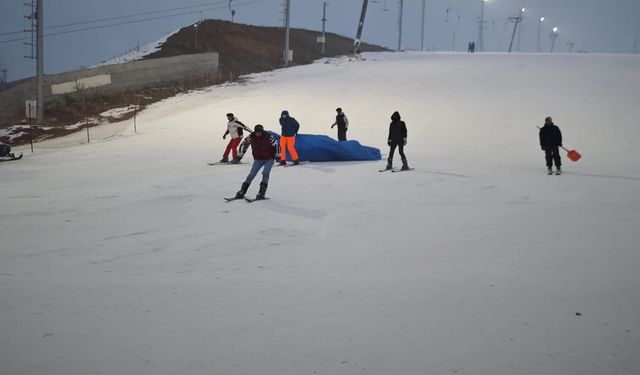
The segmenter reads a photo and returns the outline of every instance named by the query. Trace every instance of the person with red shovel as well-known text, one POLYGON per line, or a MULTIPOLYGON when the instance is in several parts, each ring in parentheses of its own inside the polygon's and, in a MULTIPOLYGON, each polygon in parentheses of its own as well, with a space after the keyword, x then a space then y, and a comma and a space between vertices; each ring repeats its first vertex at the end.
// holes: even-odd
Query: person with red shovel
POLYGON ((548 169, 548 175, 552 175, 552 161, 556 168, 556 175, 561 175, 561 160, 559 152, 559 147, 562 147, 562 134, 558 126, 554 124, 552 119, 550 116, 545 118, 545 124, 540 130, 539 135, 541 148, 545 153, 546 164, 548 169))

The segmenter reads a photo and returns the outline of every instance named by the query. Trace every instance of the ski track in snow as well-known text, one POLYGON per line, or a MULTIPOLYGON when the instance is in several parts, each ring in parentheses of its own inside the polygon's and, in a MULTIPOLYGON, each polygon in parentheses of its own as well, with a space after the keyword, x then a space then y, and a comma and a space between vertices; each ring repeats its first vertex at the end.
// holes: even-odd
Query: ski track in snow
MULTIPOLYGON (((0 167, 0 374, 385 374, 640 374, 640 246, 640 139, 638 95, 640 88, 640 57, 628 55, 377 53, 355 62, 345 58, 254 75, 242 84, 216 86, 154 103, 138 115, 138 134, 129 126, 122 135, 105 142, 29 153, 25 146, 13 149, 26 157, 0 167), (233 112, 247 125, 261 124, 278 131, 278 114, 285 108, 302 123, 301 133, 331 134, 336 107, 342 107, 350 120, 348 137, 387 152, 386 141, 390 114, 398 109, 409 130, 407 156, 412 173, 377 173, 386 162, 311 163, 294 168, 273 168, 266 202, 223 201, 237 191, 249 170, 243 167, 211 168, 204 161, 219 159, 227 141, 220 138, 226 127, 225 113, 233 112), (579 150, 584 158, 575 164, 563 156, 565 174, 547 177, 536 128, 549 114, 562 129, 565 147, 579 150)), ((259 174, 246 195, 254 198, 260 182, 259 174)))

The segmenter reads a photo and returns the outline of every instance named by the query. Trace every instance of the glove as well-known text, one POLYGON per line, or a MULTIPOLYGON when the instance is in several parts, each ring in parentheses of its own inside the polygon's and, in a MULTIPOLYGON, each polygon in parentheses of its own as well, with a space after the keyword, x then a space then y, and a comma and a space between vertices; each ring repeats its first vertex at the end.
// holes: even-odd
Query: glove
POLYGON ((542 146, 541 145, 541 150, 544 151, 546 151, 546 147, 542 146))
POLYGON ((388 146, 391 146, 392 144, 392 140, 390 139, 389 138, 387 142, 388 146))
POLYGON ((407 140, 405 137, 403 140, 403 145, 406 146, 407 144, 407 140))

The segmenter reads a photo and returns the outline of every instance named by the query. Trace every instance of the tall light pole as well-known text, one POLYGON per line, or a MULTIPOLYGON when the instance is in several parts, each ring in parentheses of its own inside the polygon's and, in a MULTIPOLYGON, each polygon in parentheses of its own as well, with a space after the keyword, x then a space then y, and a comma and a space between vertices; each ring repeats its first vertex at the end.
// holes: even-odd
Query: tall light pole
POLYGON ((401 50, 402 46, 402 36, 403 16, 403 0, 400 0, 399 9, 399 21, 398 26, 399 30, 398 35, 398 41, 397 50, 395 51, 399 52, 401 50))
POLYGON ((365 19, 367 7, 368 7, 368 0, 363 0, 363 3, 360 17, 357 30, 356 37, 354 40, 354 47, 353 52, 354 54, 358 54, 360 52, 361 38, 365 19))
POLYGON ((36 118, 37 124, 43 124, 44 120, 44 48, 43 44, 44 40, 43 5, 43 0, 38 0, 36 12, 37 22, 37 73, 36 82, 37 86, 36 91, 36 118))
POLYGON ((518 16, 514 16, 508 17, 508 20, 514 22, 514 27, 512 35, 508 52, 511 53, 515 36, 519 23, 522 21, 524 12, 525 12, 526 8, 522 8, 518 16))
POLYGON ((289 33, 290 35, 290 0, 284 0, 286 1, 285 6, 286 7, 285 12, 285 42, 284 61, 284 65, 286 68, 289 64, 289 50, 290 50, 289 46, 290 40, 289 33))
POLYGON ((556 40, 559 35, 558 30, 559 30, 558 27, 554 27, 549 35, 549 36, 551 39, 552 40, 551 43, 550 53, 553 53, 555 45, 556 40))
POLYGON ((426 0, 422 0, 422 14, 421 33, 421 51, 425 51, 425 25, 426 5, 426 0))
POLYGON ((326 11, 327 3, 325 0, 323 3, 323 9, 322 28, 322 55, 326 54, 325 53, 325 47, 326 43, 325 34, 325 25, 327 20, 326 17, 326 11))
POLYGON ((545 19, 545 17, 541 17, 539 20, 538 24, 538 28, 537 45, 537 52, 540 53, 541 51, 541 26, 545 19))
POLYGON ((484 51, 484 15, 485 3, 489 0, 481 0, 481 9, 480 16, 478 20, 478 36, 477 47, 478 51, 484 51))

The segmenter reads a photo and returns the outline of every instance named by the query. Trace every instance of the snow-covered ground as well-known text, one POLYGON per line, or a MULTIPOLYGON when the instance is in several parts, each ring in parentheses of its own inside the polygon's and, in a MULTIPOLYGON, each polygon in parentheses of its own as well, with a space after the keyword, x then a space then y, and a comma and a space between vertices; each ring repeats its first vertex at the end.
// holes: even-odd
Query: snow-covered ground
POLYGON ((330 60, 254 76, 248 83, 220 86, 154 104, 138 116, 138 135, 127 132, 111 141, 26 155, 23 160, 0 165, 0 374, 17 374, 566 374, 640 374, 640 133, 640 57, 628 55, 366 54, 366 61, 330 60), (329 133, 338 105, 350 116, 349 137, 384 150, 390 114, 398 109, 409 127, 407 155, 414 172, 378 173, 384 162, 312 163, 293 168, 274 168, 268 194, 272 200, 249 204, 243 201, 227 203, 221 198, 233 195, 249 170, 246 165, 211 167, 204 163, 221 157, 226 112, 234 112, 244 123, 276 130, 279 111, 287 108, 301 123, 303 133, 329 133), (579 150, 584 158, 575 164, 564 158, 566 175, 547 177, 536 129, 549 114, 563 130, 565 146, 579 150))

